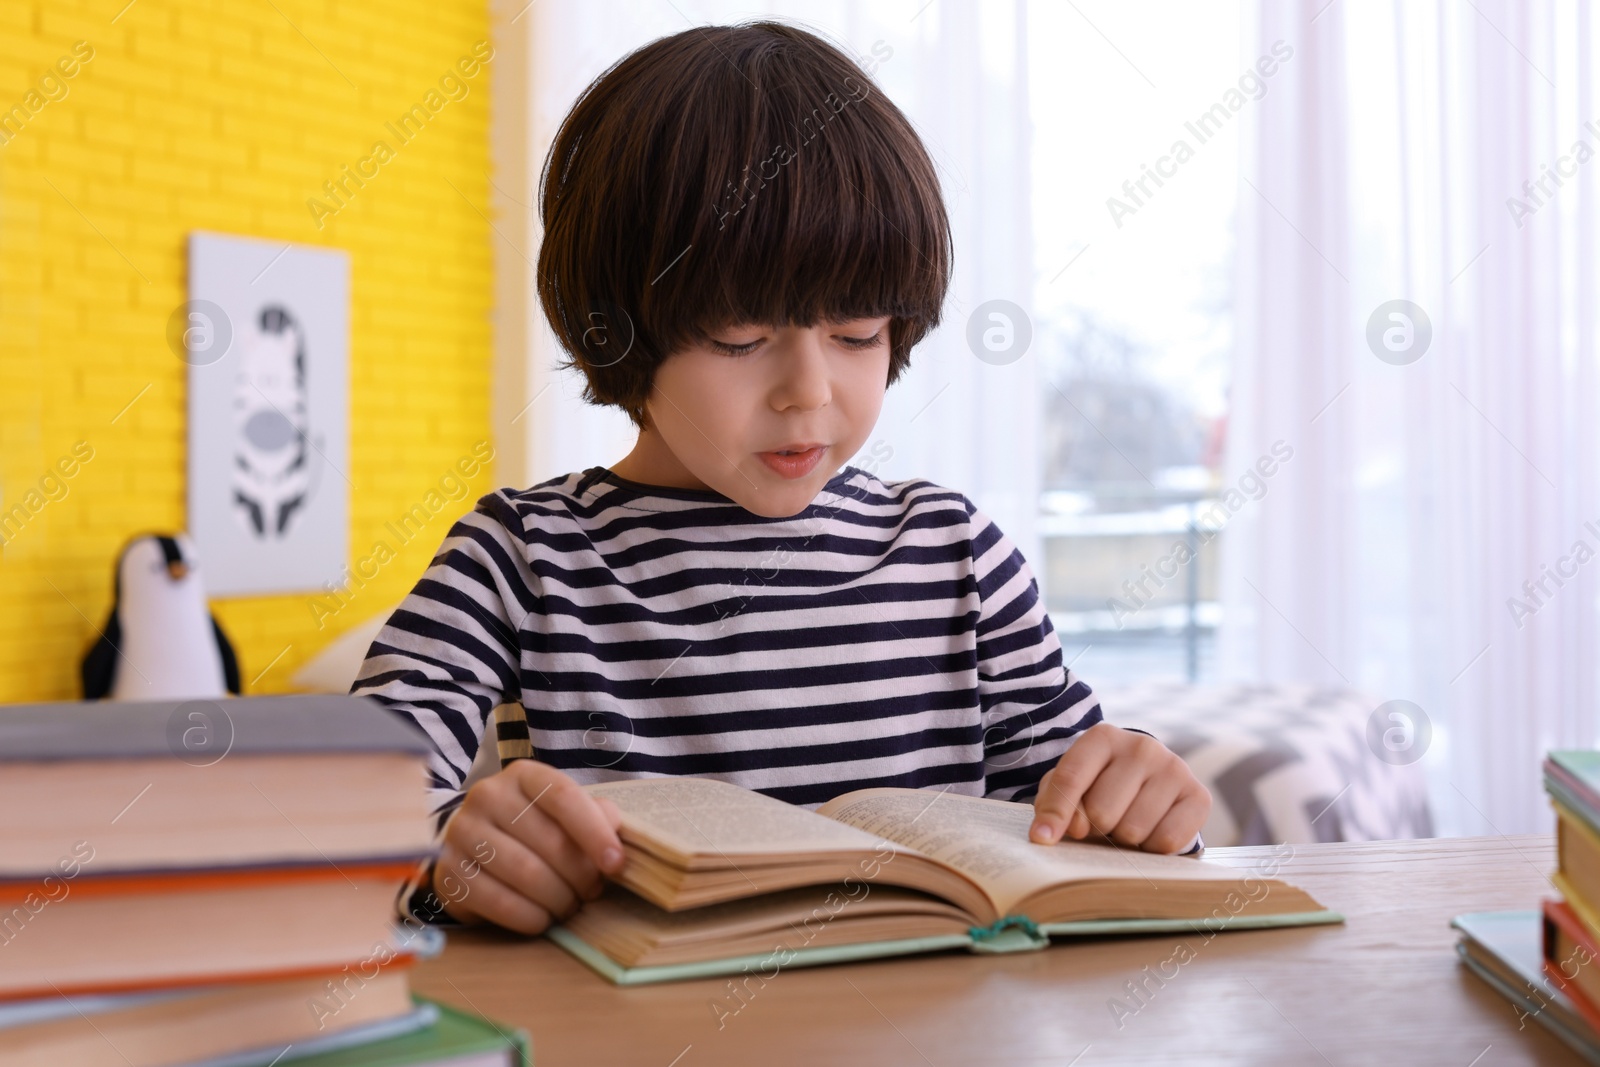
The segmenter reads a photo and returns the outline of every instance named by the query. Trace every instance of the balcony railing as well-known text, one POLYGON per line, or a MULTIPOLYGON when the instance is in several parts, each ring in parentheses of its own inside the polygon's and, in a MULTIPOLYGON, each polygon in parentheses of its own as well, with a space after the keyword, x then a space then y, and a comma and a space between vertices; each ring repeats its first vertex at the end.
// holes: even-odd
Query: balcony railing
POLYGON ((1124 647, 1138 634, 1153 640, 1160 635, 1180 635, 1185 677, 1192 682, 1200 677, 1200 640, 1215 633, 1221 614, 1217 597, 1216 562, 1220 533, 1202 537, 1198 515, 1217 499, 1204 490, 1183 486, 1164 487, 1095 485, 1092 489, 1046 491, 1041 498, 1040 534, 1046 545, 1046 605, 1056 629, 1064 635, 1116 637, 1124 647))

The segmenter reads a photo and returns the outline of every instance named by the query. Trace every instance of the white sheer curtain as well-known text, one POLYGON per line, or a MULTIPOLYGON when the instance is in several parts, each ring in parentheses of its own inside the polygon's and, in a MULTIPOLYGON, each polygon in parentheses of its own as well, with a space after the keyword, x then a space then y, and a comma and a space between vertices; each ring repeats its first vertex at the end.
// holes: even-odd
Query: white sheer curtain
POLYGON ((1043 562, 1035 528, 1039 494, 1036 352, 1001 366, 978 360, 966 343, 968 317, 980 304, 1002 298, 1027 309, 1034 279, 1030 235, 1025 2, 1008 0, 983 6, 937 0, 925 4, 824 2, 751 4, 654 0, 615 0, 578 4, 502 0, 493 11, 506 62, 526 65, 526 78, 507 77, 502 84, 527 86, 529 113, 497 124, 496 138, 527 138, 523 174, 496 175, 502 219, 497 269, 502 271, 503 316, 519 316, 527 341, 518 341, 516 328, 499 331, 517 350, 502 354, 497 427, 513 454, 504 467, 526 484, 623 457, 634 441, 631 426, 621 413, 582 405, 576 376, 549 369, 558 353, 529 286, 538 240, 535 193, 538 170, 558 124, 584 85, 628 51, 654 38, 704 24, 773 16, 823 32, 861 57, 878 84, 916 124, 938 166, 954 230, 955 270, 944 324, 915 350, 910 372, 889 389, 880 421, 856 463, 890 479, 920 476, 962 490, 994 518, 1038 568, 1043 562))
POLYGON ((1551 825, 1540 783, 1540 760, 1551 747, 1595 747, 1599 730, 1600 630, 1596 617, 1600 546, 1600 443, 1597 439, 1597 178, 1600 166, 1600 102, 1594 82, 1595 15, 1576 0, 1350 3, 1260 1, 1248 34, 1252 57, 1283 39, 1295 56, 1248 117, 1239 205, 1237 345, 1227 470, 1236 476, 1281 438, 1295 450, 1266 493, 1231 520, 1224 541, 1223 671, 1236 677, 1355 685, 1378 702, 1403 698, 1420 706, 1434 729, 1425 767, 1442 833, 1542 832, 1551 825), (1431 344, 1379 358, 1368 339, 1369 319, 1389 300, 1413 301, 1431 321, 1431 344))

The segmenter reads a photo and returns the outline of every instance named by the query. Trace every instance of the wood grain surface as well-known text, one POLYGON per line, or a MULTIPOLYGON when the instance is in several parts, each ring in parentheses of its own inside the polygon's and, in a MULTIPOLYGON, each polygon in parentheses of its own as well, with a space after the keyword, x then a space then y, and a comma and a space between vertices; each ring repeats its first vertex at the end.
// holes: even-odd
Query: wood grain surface
POLYGON ((615 988, 549 942, 482 929, 452 930, 446 952, 415 970, 416 991, 530 1031, 538 1067, 601 1064, 695 1067, 714 1064, 1077 1064, 1443 1065, 1458 1067, 1579 1063, 1579 1059, 1530 1019, 1519 1026, 1519 1012, 1457 963, 1450 917, 1465 911, 1532 908, 1547 895, 1555 845, 1542 835, 1211 849, 1208 860, 1286 877, 1347 918, 1344 924, 1293 929, 1063 941, 1041 952, 992 957, 959 952, 867 963, 788 969, 735 986, 723 978, 632 988, 615 988))

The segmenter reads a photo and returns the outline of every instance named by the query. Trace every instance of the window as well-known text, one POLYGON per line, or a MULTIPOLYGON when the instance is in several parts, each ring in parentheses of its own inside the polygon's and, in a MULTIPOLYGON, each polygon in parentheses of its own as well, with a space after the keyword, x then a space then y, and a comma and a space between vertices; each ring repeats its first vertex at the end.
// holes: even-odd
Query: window
POLYGON ((1242 11, 1238 4, 1134 6, 1081 2, 1073 6, 1034 2, 1029 8, 1034 232, 1036 253, 1035 334, 1043 379, 1041 533, 1045 553, 1038 577, 1068 662, 1101 685, 1162 677, 1202 680, 1211 673, 1218 612, 1217 567, 1222 532, 1209 539, 1193 525, 1222 482, 1230 348, 1234 205, 1239 181, 1238 116, 1219 104, 1240 82, 1242 11))

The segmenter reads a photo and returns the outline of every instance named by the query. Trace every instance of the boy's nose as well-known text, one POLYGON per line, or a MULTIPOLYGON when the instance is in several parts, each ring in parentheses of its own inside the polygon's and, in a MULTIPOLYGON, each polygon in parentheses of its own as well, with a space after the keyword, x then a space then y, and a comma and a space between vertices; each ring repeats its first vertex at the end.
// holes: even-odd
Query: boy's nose
POLYGON ((813 410, 826 405, 831 397, 830 371, 820 338, 809 331, 803 331, 802 336, 790 347, 781 363, 782 376, 775 391, 775 404, 780 410, 793 407, 803 410, 813 410))

